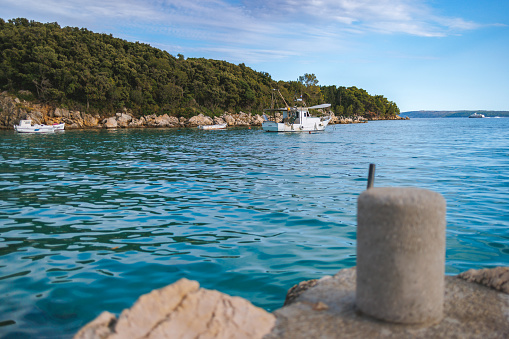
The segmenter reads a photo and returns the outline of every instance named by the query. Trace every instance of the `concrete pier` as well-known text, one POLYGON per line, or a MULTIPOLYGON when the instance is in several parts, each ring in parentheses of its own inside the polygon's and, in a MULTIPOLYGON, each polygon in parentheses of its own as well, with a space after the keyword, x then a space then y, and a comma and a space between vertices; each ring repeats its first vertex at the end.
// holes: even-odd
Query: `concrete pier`
POLYGON ((430 324, 439 322, 443 318, 444 284, 446 208, 445 200, 440 194, 427 190, 416 188, 371 188, 362 193, 358 199, 356 307, 363 313, 385 321, 406 324, 430 324))

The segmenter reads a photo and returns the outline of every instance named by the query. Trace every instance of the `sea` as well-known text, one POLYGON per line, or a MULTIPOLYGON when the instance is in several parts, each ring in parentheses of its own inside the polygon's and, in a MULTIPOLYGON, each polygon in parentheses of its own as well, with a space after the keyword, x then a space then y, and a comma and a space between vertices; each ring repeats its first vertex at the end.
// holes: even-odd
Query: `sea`
POLYGON ((287 134, 267 133, 256 127, 210 131, 183 129, 68 130, 61 133, 42 135, 17 134, 11 130, 0 130, 0 338, 70 338, 83 326, 105 310, 118 315, 142 295, 183 278, 199 281, 201 287, 241 297, 270 312, 282 307, 287 290, 299 282, 322 277, 356 265, 356 234, 357 198, 366 188, 369 165, 376 164, 374 187, 419 187, 442 193, 447 203, 446 254, 446 274, 454 275, 466 270, 509 265, 509 118, 443 118, 394 121, 371 121, 365 124, 331 125, 324 132, 287 134))

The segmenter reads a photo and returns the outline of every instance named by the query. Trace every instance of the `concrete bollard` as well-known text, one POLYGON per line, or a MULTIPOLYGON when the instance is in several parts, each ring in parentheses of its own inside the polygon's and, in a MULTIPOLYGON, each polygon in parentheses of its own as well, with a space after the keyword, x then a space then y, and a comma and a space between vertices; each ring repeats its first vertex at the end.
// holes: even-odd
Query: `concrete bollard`
POLYGON ((391 322, 406 324, 432 324, 440 321, 443 316, 444 284, 446 208, 445 199, 438 193, 418 188, 372 188, 363 192, 358 199, 356 306, 361 312, 376 318, 391 322))

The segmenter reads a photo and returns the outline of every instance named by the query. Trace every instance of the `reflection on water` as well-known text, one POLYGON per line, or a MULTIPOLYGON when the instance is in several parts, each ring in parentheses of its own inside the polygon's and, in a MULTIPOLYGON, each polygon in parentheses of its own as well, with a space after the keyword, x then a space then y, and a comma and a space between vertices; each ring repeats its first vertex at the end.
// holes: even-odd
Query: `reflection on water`
POLYGON ((367 124, 336 126, 317 134, 269 134, 257 129, 232 129, 224 131, 164 130, 69 131, 52 135, 20 135, 1 130, 0 160, 0 337, 53 337, 70 336, 105 309, 116 314, 130 306, 140 295, 173 282, 182 277, 199 281, 203 287, 241 296, 270 311, 281 307, 287 290, 296 282, 332 274, 342 268, 355 266, 356 198, 365 189, 368 163, 377 163, 376 186, 419 186, 443 193, 448 205, 448 217, 446 270, 450 275, 466 269, 507 264, 509 256, 507 188, 509 184, 508 119, 416 119, 411 121, 371 122, 367 124))

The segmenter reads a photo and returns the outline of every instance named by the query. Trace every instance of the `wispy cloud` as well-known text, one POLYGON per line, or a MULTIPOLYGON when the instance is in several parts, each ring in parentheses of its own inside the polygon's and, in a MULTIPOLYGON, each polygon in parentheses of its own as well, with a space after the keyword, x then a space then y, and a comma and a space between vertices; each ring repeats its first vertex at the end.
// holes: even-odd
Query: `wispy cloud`
POLYGON ((432 8, 423 0, 260 0, 256 1, 240 0, 194 0, 190 1, 172 0, 89 0, 85 2, 78 0, 3 0, 4 8, 8 8, 10 13, 27 13, 26 17, 38 20, 42 17, 67 25, 70 21, 92 29, 114 27, 118 30, 123 27, 132 32, 132 28, 146 35, 156 34, 167 39, 167 44, 177 44, 170 40, 193 41, 192 48, 224 53, 235 58, 253 60, 265 56, 271 58, 278 56, 302 54, 302 45, 315 49, 332 44, 337 48, 343 48, 348 44, 339 42, 346 41, 354 34, 402 34, 426 37, 438 37, 478 28, 478 24, 454 17, 444 17, 434 14, 432 8))
POLYGON ((478 24, 458 18, 443 17, 433 14, 433 9, 420 0, 315 0, 309 1, 287 0, 263 0, 254 2, 244 1, 245 6, 253 13, 257 13, 257 17, 275 19, 280 18, 280 21, 298 21, 307 25, 318 25, 326 23, 334 23, 336 31, 350 31, 354 28, 357 33, 375 32, 386 34, 405 34, 428 37, 444 36, 454 32, 478 28, 478 24))

